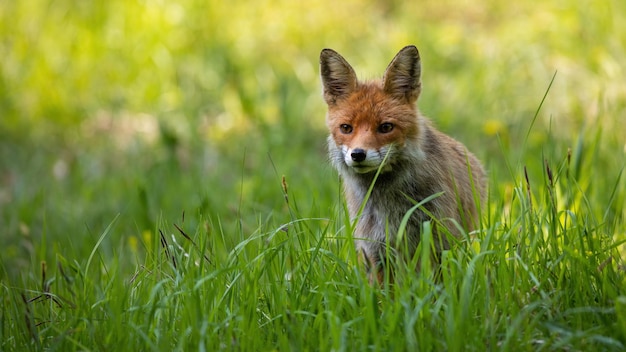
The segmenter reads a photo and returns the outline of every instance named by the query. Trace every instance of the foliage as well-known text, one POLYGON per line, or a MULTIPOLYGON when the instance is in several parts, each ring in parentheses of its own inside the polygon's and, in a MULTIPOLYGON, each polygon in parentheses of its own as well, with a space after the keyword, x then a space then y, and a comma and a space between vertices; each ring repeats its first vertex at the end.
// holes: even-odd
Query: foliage
POLYGON ((0 290, 0 350, 174 349, 311 350, 622 350, 626 342, 626 299, 622 256, 626 229, 625 154, 623 112, 625 108, 626 2, 614 0, 598 2, 554 0, 542 3, 466 2, 344 1, 340 2, 151 0, 92 2, 26 0, 0 2, 0 290), (405 44, 417 44, 422 58, 424 89, 418 105, 443 130, 461 140, 485 162, 490 174, 490 195, 480 231, 468 235, 443 258, 442 279, 434 280, 427 270, 417 277, 398 262, 396 284, 370 287, 355 258, 338 179, 326 161, 324 111, 317 71, 319 51, 326 46, 340 51, 366 77, 381 73, 394 54, 405 44))

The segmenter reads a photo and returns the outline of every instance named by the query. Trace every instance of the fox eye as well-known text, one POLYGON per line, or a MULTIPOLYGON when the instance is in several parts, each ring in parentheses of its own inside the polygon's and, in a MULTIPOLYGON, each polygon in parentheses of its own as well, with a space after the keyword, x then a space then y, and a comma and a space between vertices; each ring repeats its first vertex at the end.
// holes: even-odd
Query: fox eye
POLYGON ((341 133, 345 134, 349 134, 353 131, 353 127, 351 125, 347 124, 342 124, 341 123, 340 128, 341 133))
POLYGON ((381 133, 388 133, 392 131, 394 127, 395 126, 391 123, 381 123, 383 124, 379 125, 378 130, 381 133))

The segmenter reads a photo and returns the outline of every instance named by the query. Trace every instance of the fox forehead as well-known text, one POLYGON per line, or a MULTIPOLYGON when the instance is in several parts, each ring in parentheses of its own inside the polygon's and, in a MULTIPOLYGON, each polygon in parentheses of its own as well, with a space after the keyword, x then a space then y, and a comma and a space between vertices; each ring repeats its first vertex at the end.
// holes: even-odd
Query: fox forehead
POLYGON ((356 90, 345 99, 337 103, 335 106, 329 107, 327 118, 328 127, 332 130, 337 128, 342 124, 349 124, 355 129, 376 130, 381 123, 390 123, 407 137, 409 137, 417 134, 418 124, 417 110, 414 104, 410 104, 397 100, 385 93, 379 82, 367 82, 365 83, 360 83, 356 90))

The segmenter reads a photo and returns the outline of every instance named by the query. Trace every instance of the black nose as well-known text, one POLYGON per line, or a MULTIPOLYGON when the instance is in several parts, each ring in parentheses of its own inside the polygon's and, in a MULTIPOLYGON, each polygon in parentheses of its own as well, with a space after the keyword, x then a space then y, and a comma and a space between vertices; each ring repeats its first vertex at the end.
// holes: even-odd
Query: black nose
POLYGON ((365 150, 358 148, 352 151, 350 155, 351 155, 352 160, 356 162, 361 162, 365 160, 366 158, 366 154, 365 150))

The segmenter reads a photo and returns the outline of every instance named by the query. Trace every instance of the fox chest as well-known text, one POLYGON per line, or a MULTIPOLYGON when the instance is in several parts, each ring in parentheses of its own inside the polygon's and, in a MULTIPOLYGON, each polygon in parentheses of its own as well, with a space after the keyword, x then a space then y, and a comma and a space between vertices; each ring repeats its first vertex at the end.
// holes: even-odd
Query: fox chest
MULTIPOLYGON (((354 189, 346 188, 346 198, 350 215, 353 220, 357 219, 356 230, 355 236, 376 241, 383 241, 387 238, 393 240, 405 216, 415 203, 411 199, 413 198, 404 192, 397 192, 384 189, 374 189, 367 200, 359 217, 359 212, 366 197, 367 189, 354 189)), ((406 227, 406 233, 416 235, 421 227, 421 223, 428 218, 425 212, 421 209, 417 209, 410 214, 406 227)))

